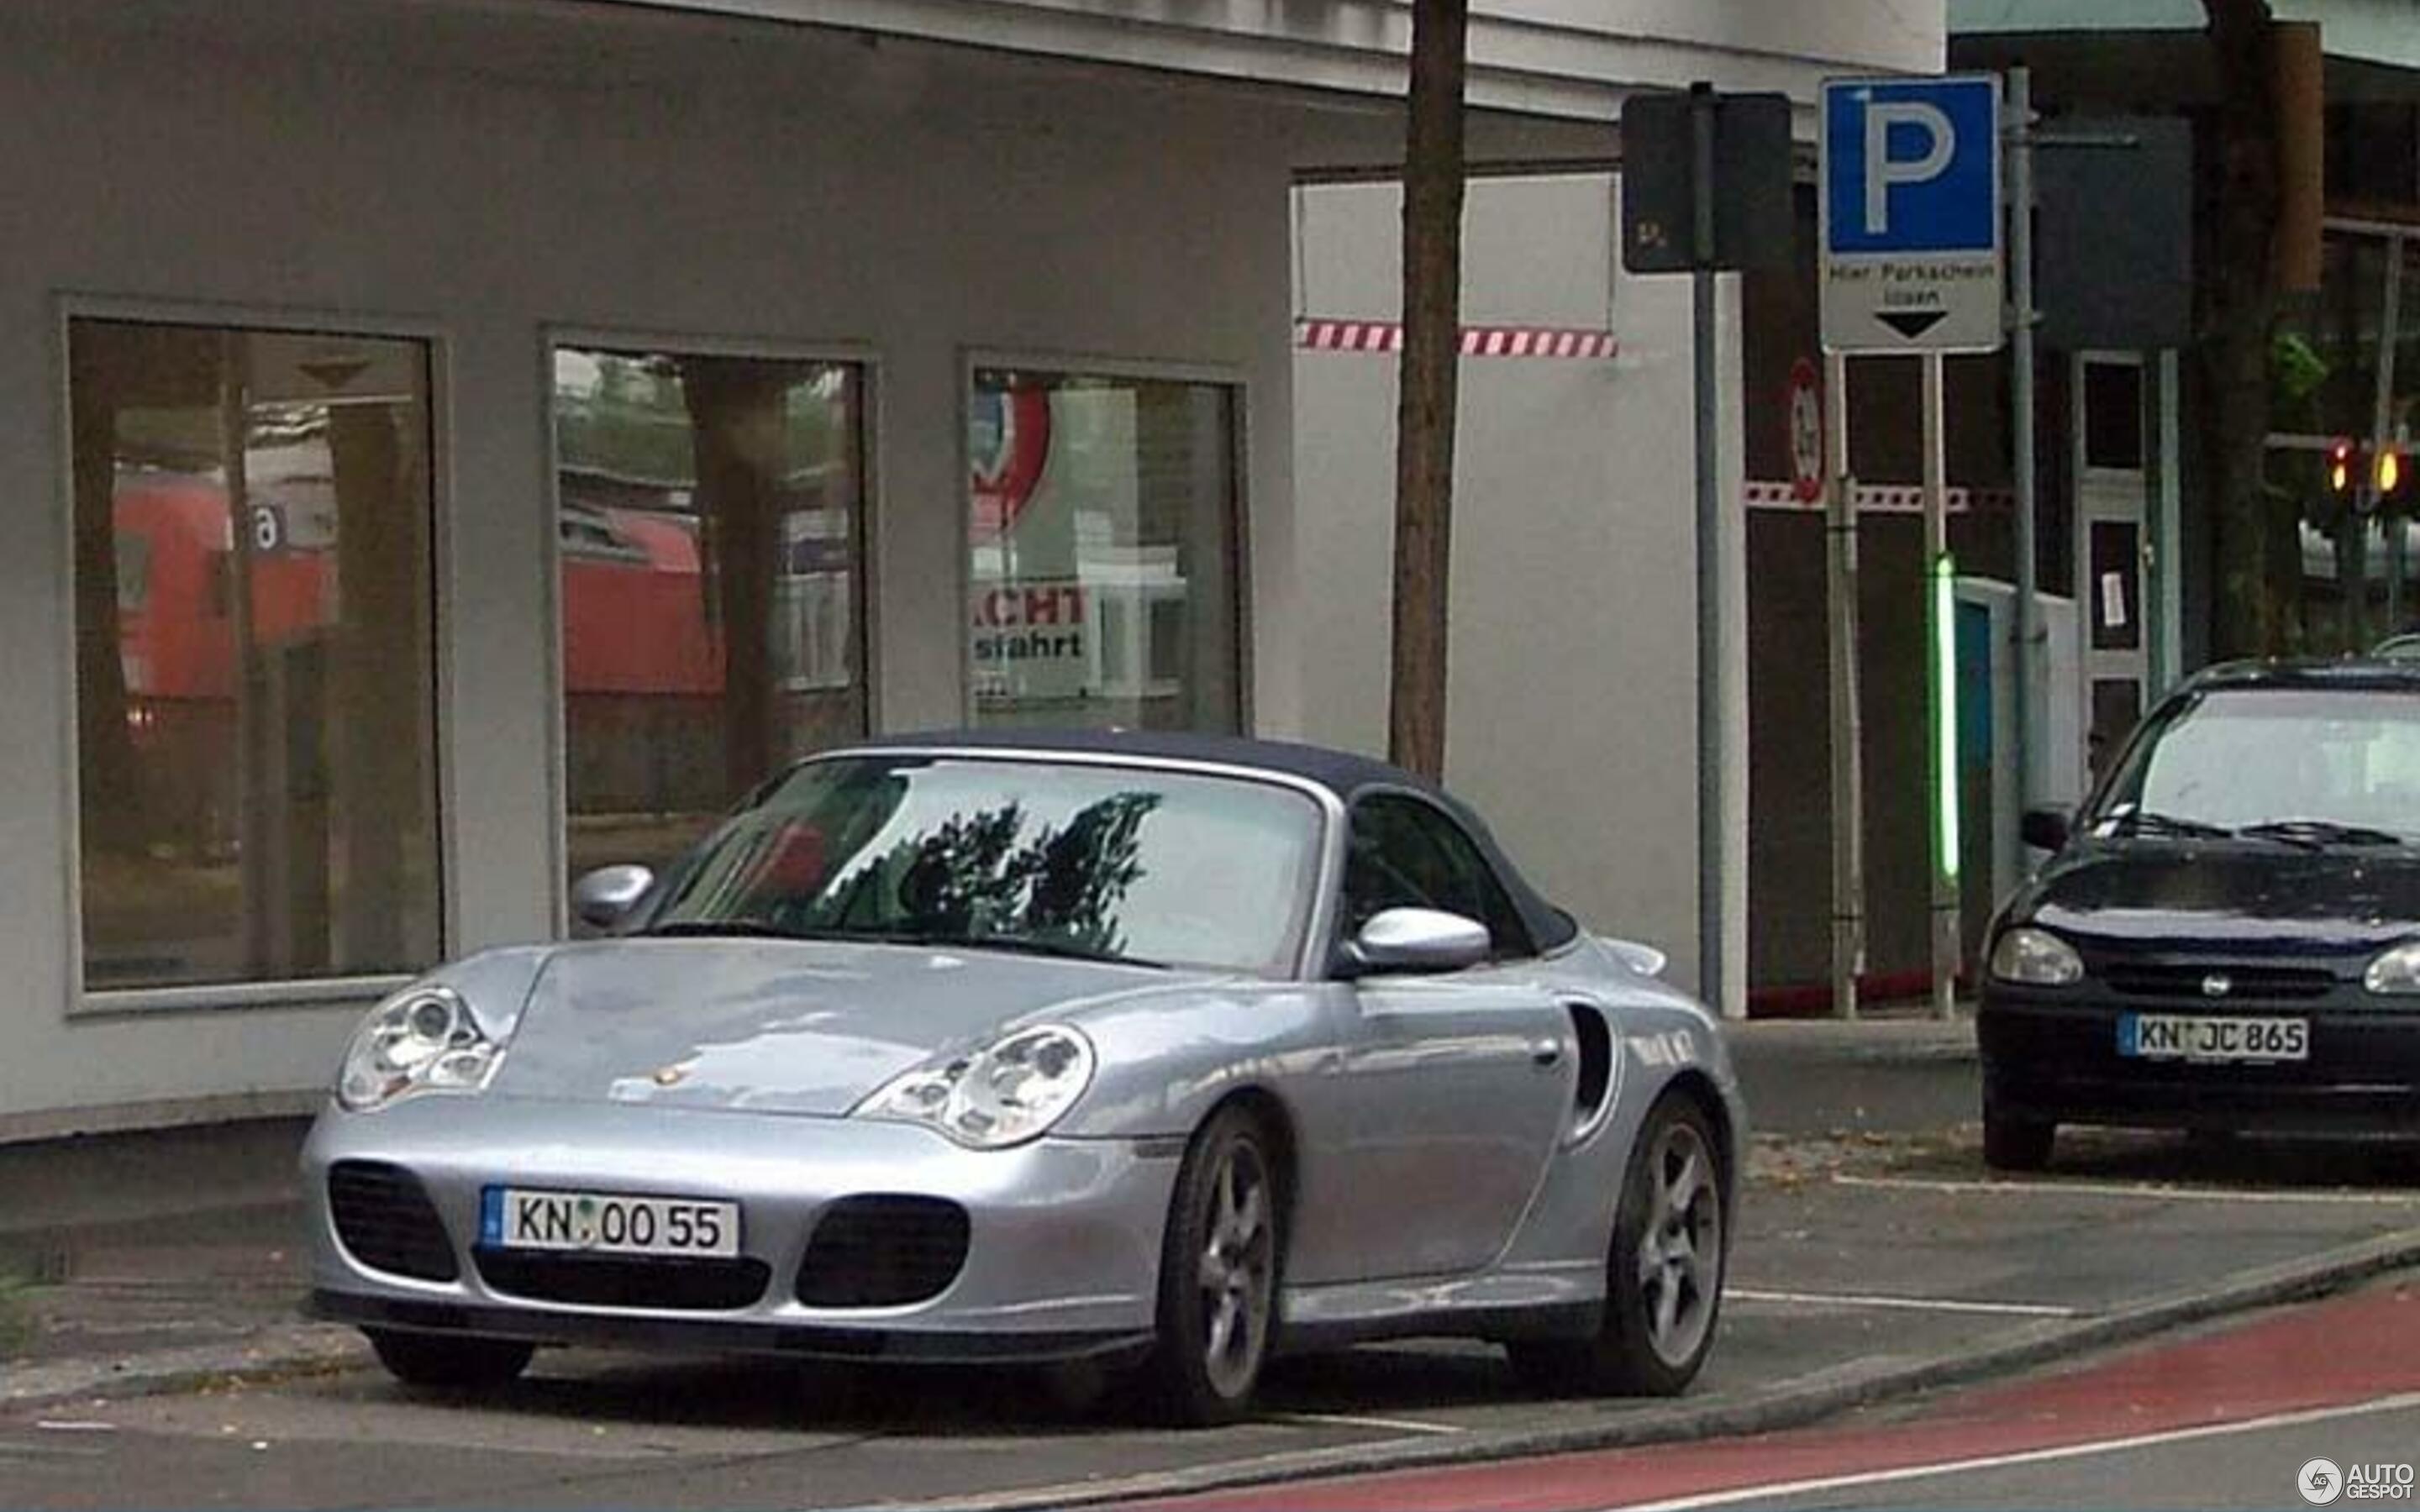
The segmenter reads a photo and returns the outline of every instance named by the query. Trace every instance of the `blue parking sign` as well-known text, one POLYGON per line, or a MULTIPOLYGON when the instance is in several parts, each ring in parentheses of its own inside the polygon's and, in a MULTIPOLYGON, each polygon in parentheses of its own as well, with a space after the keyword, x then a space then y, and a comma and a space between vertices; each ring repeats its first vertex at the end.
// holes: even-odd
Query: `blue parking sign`
POLYGON ((2002 240, 1998 78, 1989 74, 1924 79, 1869 78, 1828 81, 1822 98, 1822 245, 1825 347, 1832 350, 1989 350, 1999 344, 2002 240))
POLYGON ((1998 244, 1998 80, 1986 76, 1899 82, 1840 81, 1825 85, 1828 249, 1837 253, 1987 251, 1998 244))

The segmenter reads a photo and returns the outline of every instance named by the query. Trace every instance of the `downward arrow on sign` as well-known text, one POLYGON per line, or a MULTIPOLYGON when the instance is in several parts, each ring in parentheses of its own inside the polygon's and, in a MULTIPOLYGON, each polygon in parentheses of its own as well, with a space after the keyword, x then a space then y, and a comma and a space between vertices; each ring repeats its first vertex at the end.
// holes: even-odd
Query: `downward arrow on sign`
POLYGON ((1878 318, 1908 339, 1915 339, 1947 317, 1947 311, 1903 312, 1879 315, 1878 318))

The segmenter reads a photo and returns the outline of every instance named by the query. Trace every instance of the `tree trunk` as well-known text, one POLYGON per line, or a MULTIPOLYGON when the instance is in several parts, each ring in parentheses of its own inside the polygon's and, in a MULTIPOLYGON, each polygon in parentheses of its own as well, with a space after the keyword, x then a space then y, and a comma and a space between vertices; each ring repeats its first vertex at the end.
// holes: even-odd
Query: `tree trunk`
POLYGON ((2272 498, 2266 484, 2266 437, 2270 429, 2270 350, 2276 310, 2274 227, 2280 200, 2273 23, 2268 0, 2202 0, 2220 87, 2197 159, 2204 251, 2196 282, 2198 347, 2195 355, 2203 398, 2200 445, 2217 557, 2213 651, 2221 657, 2279 654, 2294 649, 2301 634, 2299 504, 2290 497, 2272 498))
POLYGON ((1404 337, 1400 363, 1389 753, 1395 764, 1433 778, 1442 776, 1445 745, 1450 528, 1460 330, 1461 235, 1465 192, 1463 104, 1468 0, 1418 0, 1414 14, 1404 203, 1404 337))
POLYGON ((781 488, 787 466, 784 400, 787 380, 779 364, 744 357, 693 357, 682 362, 683 391, 691 419, 709 624, 721 648, 722 743, 725 797, 734 801, 766 778, 787 751, 771 654, 773 594, 783 554, 781 488))

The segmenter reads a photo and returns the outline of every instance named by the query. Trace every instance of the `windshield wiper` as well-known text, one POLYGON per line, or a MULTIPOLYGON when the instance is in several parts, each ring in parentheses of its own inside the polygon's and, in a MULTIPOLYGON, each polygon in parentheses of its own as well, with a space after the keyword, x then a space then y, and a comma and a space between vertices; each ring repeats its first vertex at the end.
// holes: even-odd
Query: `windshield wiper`
POLYGON ((2237 832, 2225 826, 2152 810, 2134 810, 2113 817, 2104 824, 2103 834, 2113 834, 2120 831, 2187 838, 2223 839, 2233 837, 2237 832))
POLYGON ((957 942, 970 947, 1078 960, 1165 969, 1165 963, 1049 937, 1019 934, 985 934, 957 942))
POLYGON ((939 931, 893 930, 852 933, 847 937, 925 947, 985 949, 1169 970, 1167 963, 1107 950, 1068 940, 1032 934, 994 933, 972 934, 939 931))
POLYGON ((756 920, 737 919, 716 920, 694 919, 668 921, 640 932, 646 936, 766 938, 792 940, 819 937, 813 933, 787 930, 756 920))
POLYGON ((2335 844, 2366 846, 2404 844, 2403 837, 2376 827, 2344 824, 2325 819, 2300 818, 2272 821, 2244 826, 2238 833, 2293 843, 2304 843, 2315 848, 2335 844))

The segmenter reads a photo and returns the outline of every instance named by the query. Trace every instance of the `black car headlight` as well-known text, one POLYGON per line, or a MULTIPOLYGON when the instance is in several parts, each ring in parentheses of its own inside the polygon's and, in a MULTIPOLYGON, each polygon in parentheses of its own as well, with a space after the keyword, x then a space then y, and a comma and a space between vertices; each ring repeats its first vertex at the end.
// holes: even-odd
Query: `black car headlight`
POLYGON ((485 1088, 501 1060, 504 1047, 486 1032, 458 994, 442 986, 417 985, 396 993, 373 1009, 356 1032, 346 1053, 336 1087, 337 1101, 349 1111, 370 1111, 420 1092, 477 1092, 485 1088))
POLYGON ((1067 1112, 1089 1086, 1096 1064, 1093 1045, 1080 1032, 1069 1026, 1046 1025, 1016 1029, 978 1050, 918 1067, 886 1084, 854 1108, 853 1116, 924 1123, 962 1145, 984 1149, 1006 1148, 1039 1136, 1067 1112))
POLYGON ((2083 963, 2077 951, 2064 940, 2046 931, 2027 925, 2004 930, 1995 943, 1989 963, 1989 972, 1993 980, 2029 986, 2062 987, 2080 981, 2084 974, 2083 963))

